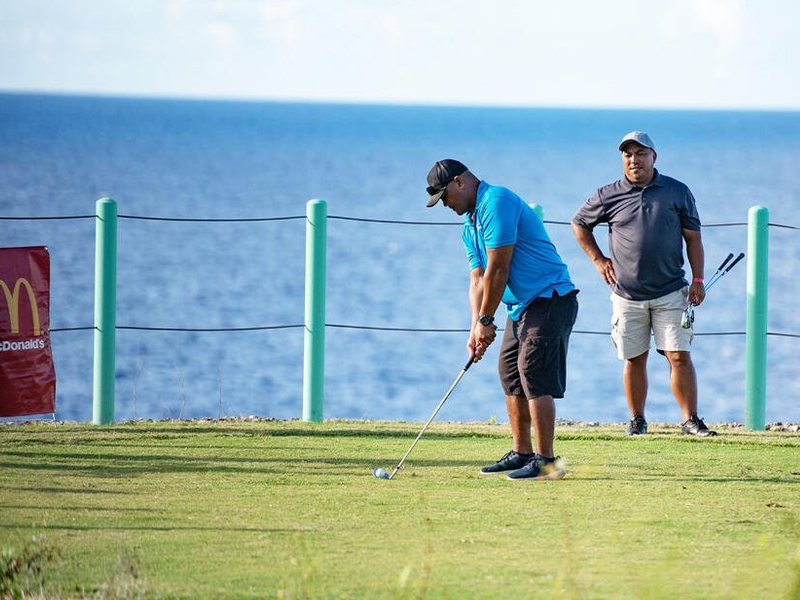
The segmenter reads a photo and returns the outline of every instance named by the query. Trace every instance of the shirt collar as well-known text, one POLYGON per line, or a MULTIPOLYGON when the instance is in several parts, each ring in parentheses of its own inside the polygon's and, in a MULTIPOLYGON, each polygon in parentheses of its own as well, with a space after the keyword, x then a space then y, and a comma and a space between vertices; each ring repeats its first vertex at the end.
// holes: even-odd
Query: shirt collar
POLYGON ((476 205, 474 210, 465 214, 465 221, 471 224, 473 214, 476 213, 482 203, 485 199, 486 192, 487 192, 490 186, 485 180, 481 180, 476 193, 476 205))
MULTIPOLYGON (((654 176, 651 182, 645 187, 655 186, 662 187, 664 184, 663 178, 660 174, 657 169, 654 169, 654 176)), ((629 181, 624 175, 620 181, 622 186, 625 191, 629 192, 635 187, 639 187, 641 186, 636 186, 629 181)))

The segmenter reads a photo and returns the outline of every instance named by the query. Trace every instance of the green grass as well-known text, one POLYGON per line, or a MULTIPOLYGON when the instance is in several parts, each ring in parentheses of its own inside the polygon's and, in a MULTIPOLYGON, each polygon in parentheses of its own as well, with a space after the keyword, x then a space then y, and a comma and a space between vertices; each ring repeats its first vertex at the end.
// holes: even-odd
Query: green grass
POLYGON ((314 425, 293 421, 206 423, 167 422, 122 424, 111 427, 40 424, 0 427, 0 550, 20 549, 34 536, 44 535, 61 558, 44 566, 45 593, 50 598, 302 598, 306 599, 629 598, 800 598, 800 434, 725 430, 714 440, 697 440, 680 436, 676 427, 651 425, 651 433, 640 438, 624 438, 619 427, 559 427, 555 449, 567 460, 568 478, 557 482, 516 482, 478 475, 478 467, 499 457, 509 448, 507 425, 433 423, 394 480, 377 480, 371 475, 374 467, 394 468, 420 429, 419 423, 335 422, 314 425))

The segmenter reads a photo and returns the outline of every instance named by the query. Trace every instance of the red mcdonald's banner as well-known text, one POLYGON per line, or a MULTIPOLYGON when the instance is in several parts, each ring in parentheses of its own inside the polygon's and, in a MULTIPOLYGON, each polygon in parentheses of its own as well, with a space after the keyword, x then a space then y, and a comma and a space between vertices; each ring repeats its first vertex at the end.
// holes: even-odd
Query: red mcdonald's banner
POLYGON ((0 248, 0 417, 5 417, 51 413, 55 411, 55 394, 56 380, 49 334, 49 289, 50 267, 49 253, 46 247, 22 247, 18 248, 0 248))

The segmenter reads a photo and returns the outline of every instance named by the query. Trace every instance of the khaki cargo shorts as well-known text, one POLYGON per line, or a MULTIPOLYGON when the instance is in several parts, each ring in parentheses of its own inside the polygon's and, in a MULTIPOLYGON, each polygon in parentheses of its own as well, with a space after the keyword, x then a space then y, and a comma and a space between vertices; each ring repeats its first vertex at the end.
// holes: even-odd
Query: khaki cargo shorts
POLYGON ((681 318, 688 302, 688 286, 659 298, 643 301, 628 300, 612 293, 611 298, 613 308, 611 321, 612 327, 611 334, 619 359, 625 360, 634 358, 649 350, 651 331, 655 339, 656 349, 662 354, 666 351, 689 351, 694 334, 693 328, 685 329, 681 327, 681 318))

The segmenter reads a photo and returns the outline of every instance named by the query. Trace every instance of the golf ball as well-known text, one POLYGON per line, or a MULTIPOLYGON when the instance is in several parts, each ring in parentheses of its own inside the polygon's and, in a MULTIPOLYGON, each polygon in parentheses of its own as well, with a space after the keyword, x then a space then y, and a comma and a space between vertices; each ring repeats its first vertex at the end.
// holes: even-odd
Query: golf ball
POLYGON ((377 469, 374 469, 373 473, 376 478, 388 478, 388 475, 384 469, 380 468, 375 468, 377 469))

